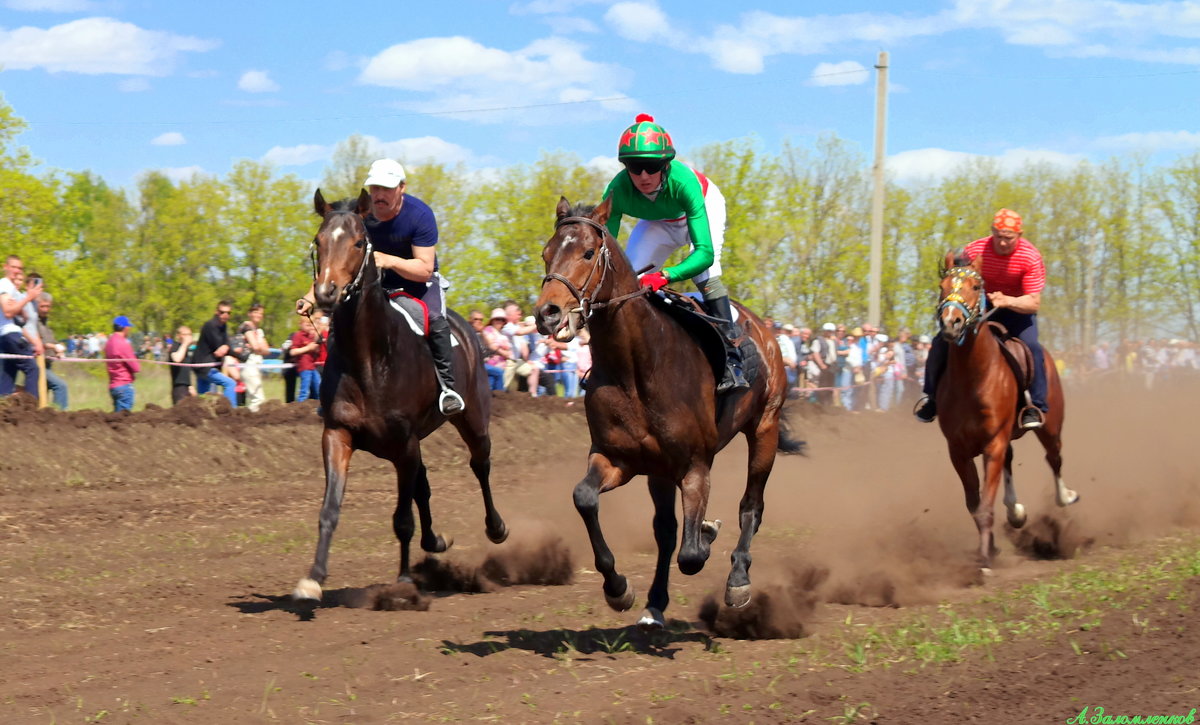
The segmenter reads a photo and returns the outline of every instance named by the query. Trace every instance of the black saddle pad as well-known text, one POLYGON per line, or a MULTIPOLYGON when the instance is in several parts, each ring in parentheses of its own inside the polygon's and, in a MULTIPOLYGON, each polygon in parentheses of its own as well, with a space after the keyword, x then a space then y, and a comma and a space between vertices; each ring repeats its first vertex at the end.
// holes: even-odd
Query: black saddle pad
MULTIPOLYGON (((683 327, 702 349, 712 369, 715 380, 719 382, 723 378, 727 360, 725 336, 706 315, 694 298, 669 290, 649 295, 650 302, 666 313, 683 327)), ((757 376, 761 357, 752 339, 744 333, 736 343, 743 356, 743 375, 751 384, 757 376)))

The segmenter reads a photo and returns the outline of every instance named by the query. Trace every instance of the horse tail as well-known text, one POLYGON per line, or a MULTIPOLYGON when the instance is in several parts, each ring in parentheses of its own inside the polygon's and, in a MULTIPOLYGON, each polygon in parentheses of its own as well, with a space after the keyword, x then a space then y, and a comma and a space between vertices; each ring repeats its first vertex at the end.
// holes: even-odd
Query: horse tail
POLYGON ((778 443, 777 452, 785 454, 793 454, 806 455, 806 451, 807 445, 806 441, 795 438, 792 435, 791 425, 786 413, 781 413, 780 420, 780 424, 778 428, 778 443))

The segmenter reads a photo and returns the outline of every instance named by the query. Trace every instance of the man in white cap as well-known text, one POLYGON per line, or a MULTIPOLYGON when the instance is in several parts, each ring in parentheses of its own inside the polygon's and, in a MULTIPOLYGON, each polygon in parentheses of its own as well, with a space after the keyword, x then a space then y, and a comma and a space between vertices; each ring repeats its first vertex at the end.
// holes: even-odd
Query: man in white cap
POLYGON ((380 272, 382 286, 390 291, 401 290, 420 300, 427 306, 429 317, 429 331, 428 342, 442 391, 438 404, 442 414, 449 416, 461 413, 465 407, 463 399, 454 389, 451 334, 450 325, 444 314, 445 300, 436 252, 438 229, 435 215, 429 206, 418 198, 406 194, 406 175, 403 166, 393 159, 381 159, 373 162, 363 185, 371 197, 371 210, 364 220, 368 235, 374 250, 374 261, 380 272))

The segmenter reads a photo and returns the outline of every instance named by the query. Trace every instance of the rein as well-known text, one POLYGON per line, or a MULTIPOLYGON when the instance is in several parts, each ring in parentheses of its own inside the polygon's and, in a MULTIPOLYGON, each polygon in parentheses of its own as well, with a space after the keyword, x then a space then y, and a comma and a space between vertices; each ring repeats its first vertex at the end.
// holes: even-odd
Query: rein
POLYGON ((574 216, 559 219, 554 226, 556 231, 565 225, 578 223, 590 226, 600 233, 602 240, 600 251, 582 285, 578 287, 564 276, 556 273, 549 273, 543 278, 542 289, 551 281, 562 282, 580 306, 567 312, 571 313, 581 313, 585 323, 592 315, 594 311, 634 297, 644 296, 650 288, 640 287, 637 291, 602 301, 595 301, 595 295, 603 285, 611 265, 610 253, 607 241, 611 235, 606 227, 589 218, 574 216), (587 289, 589 284, 596 275, 599 270, 599 280, 592 288, 592 294, 585 295, 582 290, 587 289))
POLYGON ((988 310, 986 292, 981 274, 971 267, 953 267, 944 273, 943 278, 952 276, 954 280, 954 288, 938 305, 936 313, 939 329, 943 328, 943 311, 947 308, 957 308, 967 317, 962 330, 954 342, 960 346, 964 343, 968 329, 974 327, 976 332, 982 325, 998 308, 988 310), (965 300, 959 292, 963 283, 967 279, 977 279, 980 283, 980 292, 975 304, 970 307, 966 305, 965 300))

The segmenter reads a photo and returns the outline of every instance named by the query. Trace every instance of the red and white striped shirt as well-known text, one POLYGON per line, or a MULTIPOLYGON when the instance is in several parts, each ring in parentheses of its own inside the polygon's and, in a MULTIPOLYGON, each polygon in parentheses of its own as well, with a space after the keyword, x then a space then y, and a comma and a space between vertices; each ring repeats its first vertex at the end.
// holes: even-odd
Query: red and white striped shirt
POLYGON ((983 255, 982 274, 986 289, 990 291, 998 291, 1010 296, 1017 297, 1041 292, 1045 285, 1045 266, 1040 252, 1025 238, 1019 238, 1012 253, 1006 256, 997 254, 993 248, 992 236, 970 242, 966 247, 966 253, 972 260, 978 256, 983 255))

